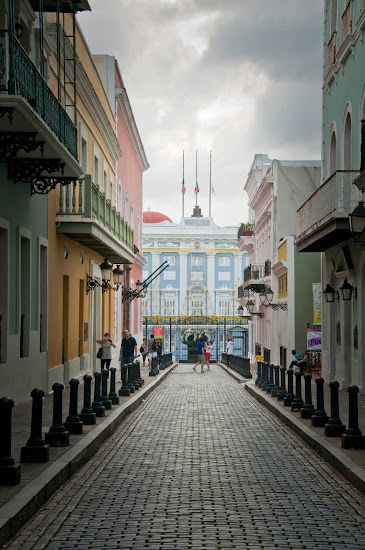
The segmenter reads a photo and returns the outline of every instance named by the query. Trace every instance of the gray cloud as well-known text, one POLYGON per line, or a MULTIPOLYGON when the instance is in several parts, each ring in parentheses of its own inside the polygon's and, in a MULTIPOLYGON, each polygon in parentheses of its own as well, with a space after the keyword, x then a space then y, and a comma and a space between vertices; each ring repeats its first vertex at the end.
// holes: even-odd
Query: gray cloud
POLYGON ((181 213, 181 150, 186 151, 186 213, 190 214, 195 200, 193 193, 195 178, 195 149, 199 149, 199 203, 206 215, 208 208, 209 150, 213 150, 213 181, 216 194, 213 200, 214 219, 221 225, 241 222, 246 216, 245 198, 242 189, 255 152, 267 153, 274 158, 320 158, 322 30, 322 3, 317 0, 143 0, 96 1, 91 0, 92 12, 80 15, 79 20, 93 53, 109 53, 118 59, 151 167, 144 177, 144 205, 167 213, 177 222, 181 213))

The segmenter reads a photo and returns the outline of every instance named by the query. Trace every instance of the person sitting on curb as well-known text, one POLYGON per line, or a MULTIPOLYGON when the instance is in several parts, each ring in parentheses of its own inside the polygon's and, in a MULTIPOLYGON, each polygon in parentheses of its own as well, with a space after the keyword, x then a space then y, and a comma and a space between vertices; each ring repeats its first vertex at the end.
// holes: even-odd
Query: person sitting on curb
POLYGON ((302 359, 298 360, 296 366, 296 372, 300 371, 303 375, 304 373, 304 371, 307 365, 308 360, 307 356, 307 352, 304 348, 303 353, 303 355, 302 359))
POLYGON ((299 352, 298 354, 294 348, 291 352, 294 357, 295 357, 290 364, 289 368, 292 369, 293 367, 293 366, 297 365, 298 361, 303 359, 303 357, 299 352))

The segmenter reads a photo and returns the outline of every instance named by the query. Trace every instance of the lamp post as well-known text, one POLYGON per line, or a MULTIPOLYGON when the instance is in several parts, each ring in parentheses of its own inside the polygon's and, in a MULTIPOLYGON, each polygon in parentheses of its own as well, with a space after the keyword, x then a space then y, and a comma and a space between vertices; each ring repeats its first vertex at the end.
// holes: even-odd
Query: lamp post
POLYGON ((346 301, 350 301, 352 297, 353 293, 357 292, 356 291, 353 286, 349 283, 348 282, 346 277, 343 284, 340 288, 340 292, 341 294, 342 300, 346 301))
POLYGON ((336 292, 328 283, 325 289, 323 289, 323 293, 325 298, 325 301, 328 303, 332 303, 336 300, 335 299, 336 292))
POLYGON ((350 225, 350 229, 352 233, 361 234, 365 229, 365 209, 363 201, 359 201, 359 204, 355 208, 351 214, 349 214, 350 225))

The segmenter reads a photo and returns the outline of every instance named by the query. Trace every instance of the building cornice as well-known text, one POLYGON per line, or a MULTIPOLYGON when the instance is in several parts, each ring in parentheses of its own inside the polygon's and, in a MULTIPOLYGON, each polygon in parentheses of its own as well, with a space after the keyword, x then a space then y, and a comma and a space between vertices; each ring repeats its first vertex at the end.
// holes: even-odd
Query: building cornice
POLYGON ((116 95, 117 105, 119 108, 128 133, 129 138, 132 144, 142 172, 146 171, 150 167, 148 163, 141 138, 135 120, 128 96, 127 92, 125 88, 116 88, 116 95))

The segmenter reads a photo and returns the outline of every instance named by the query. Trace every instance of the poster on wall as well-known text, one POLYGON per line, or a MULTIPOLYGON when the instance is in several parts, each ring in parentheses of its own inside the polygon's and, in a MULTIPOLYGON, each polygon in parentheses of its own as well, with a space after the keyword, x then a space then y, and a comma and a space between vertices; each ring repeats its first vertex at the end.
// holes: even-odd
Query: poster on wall
POLYGON ((322 287, 321 283, 312 283, 313 295, 313 324, 316 325, 321 325, 322 323, 322 287))
POLYGON ((310 352, 321 352, 322 350, 322 334, 321 330, 309 329, 307 329, 307 351, 310 352))
POLYGON ((152 330, 152 334, 153 334, 155 339, 160 339, 163 344, 164 340, 164 327, 153 327, 152 330))

